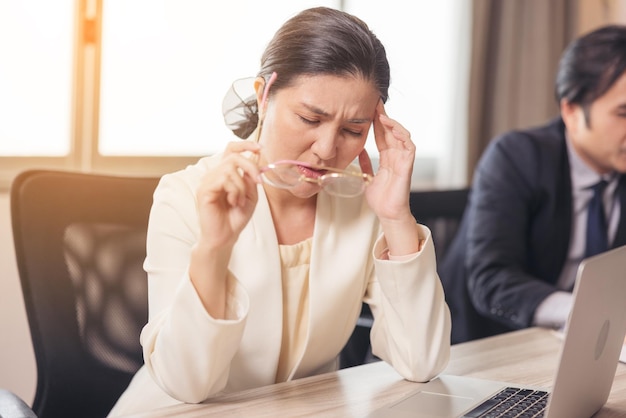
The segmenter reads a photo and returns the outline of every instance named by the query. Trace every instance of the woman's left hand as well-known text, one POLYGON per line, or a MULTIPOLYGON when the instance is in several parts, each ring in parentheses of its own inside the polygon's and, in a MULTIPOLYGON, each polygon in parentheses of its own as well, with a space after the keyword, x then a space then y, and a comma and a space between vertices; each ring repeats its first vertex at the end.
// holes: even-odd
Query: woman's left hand
MULTIPOLYGON (((406 220, 408 215, 412 218, 409 206, 409 198, 412 173, 415 155, 415 146, 411 140, 409 132, 398 122, 386 116, 383 103, 379 100, 373 122, 375 139, 380 157, 379 168, 372 182, 365 190, 366 198, 370 206, 381 220, 400 221, 406 220)), ((373 174, 372 165, 367 153, 364 149, 359 156, 359 162, 362 169, 365 173, 373 174)))

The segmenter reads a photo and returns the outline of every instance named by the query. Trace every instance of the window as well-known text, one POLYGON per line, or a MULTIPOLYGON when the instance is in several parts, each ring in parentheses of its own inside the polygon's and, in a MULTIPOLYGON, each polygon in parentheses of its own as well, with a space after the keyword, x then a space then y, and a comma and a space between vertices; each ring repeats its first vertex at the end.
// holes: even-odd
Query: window
POLYGON ((0 1, 0 56, 2 60, 0 67, 0 149, 0 155, 15 155, 20 156, 37 154, 45 156, 60 156, 69 154, 71 120, 72 68, 73 0, 60 0, 53 2, 45 0, 0 1))
POLYGON ((300 10, 315 5, 338 7, 338 1, 313 2, 286 0, 259 1, 239 0, 222 1, 217 8, 216 3, 203 0, 168 0, 156 2, 152 0, 103 0, 103 14, 99 151, 104 155, 205 155, 221 150, 234 136, 225 126, 221 112, 222 99, 232 82, 239 78, 255 76, 258 70, 261 54, 275 31, 286 19, 300 10))
POLYGON ((30 163, 39 166, 66 166, 70 164, 72 125, 72 102, 73 86, 72 81, 74 22, 73 18, 74 0, 60 0, 53 2, 45 0, 0 0, 0 56, 2 63, 0 67, 0 189, 6 189, 14 175, 30 163))
MULTIPOLYGON (((440 162, 448 161, 456 148, 452 139, 463 141, 452 129, 463 122, 459 104, 464 101, 459 49, 467 46, 458 41, 468 38, 469 6, 462 0, 409 4, 401 0, 388 0, 383 7, 375 0, 338 1, 238 0, 217 3, 204 0, 57 0, 52 7, 47 0, 0 0, 0 55, 5 59, 0 73, 0 181, 27 167, 49 166, 98 171, 145 174, 159 174, 177 169, 195 161, 199 156, 214 153, 236 137, 224 126, 221 111, 222 98, 234 80, 256 75, 261 53, 275 31, 283 21, 304 8, 322 5, 344 9, 364 19, 386 46, 392 70, 392 82, 387 112, 410 130, 417 147, 416 182, 426 181, 432 184, 443 171, 440 162)), ((375 145, 372 137, 368 142, 368 150, 375 156, 375 145)))

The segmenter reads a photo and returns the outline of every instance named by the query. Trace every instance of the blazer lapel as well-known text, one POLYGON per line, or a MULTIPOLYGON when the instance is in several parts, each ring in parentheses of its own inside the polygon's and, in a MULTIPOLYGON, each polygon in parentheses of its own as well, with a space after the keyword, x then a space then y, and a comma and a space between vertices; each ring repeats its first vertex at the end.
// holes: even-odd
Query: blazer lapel
POLYGON ((256 209, 250 221, 241 233, 232 253, 229 266, 250 296, 250 308, 246 323, 246 329, 239 351, 236 355, 240 361, 233 363, 233 368, 240 366, 242 368, 232 371, 246 376, 251 386, 259 386, 274 379, 279 358, 282 338, 282 319, 283 315, 281 269, 277 238, 273 225, 268 202, 261 184, 258 188, 258 200, 256 209), (264 360, 247 361, 248 358, 264 360))
POLYGON ((378 223, 375 216, 367 207, 363 198, 340 199, 332 197, 321 191, 318 197, 315 231, 312 249, 309 282, 309 319, 307 339, 302 357, 292 373, 292 377, 301 377, 315 372, 315 367, 333 359, 351 334, 361 309, 362 295, 367 284, 364 279, 372 268, 371 246, 376 237, 378 223), (368 210, 371 222, 369 229, 364 212, 368 210))

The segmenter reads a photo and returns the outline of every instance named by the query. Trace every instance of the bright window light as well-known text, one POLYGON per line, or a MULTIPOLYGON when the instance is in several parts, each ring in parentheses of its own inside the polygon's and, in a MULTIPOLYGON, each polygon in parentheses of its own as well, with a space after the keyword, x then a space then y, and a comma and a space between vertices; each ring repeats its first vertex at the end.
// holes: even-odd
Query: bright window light
MULTIPOLYGON (((260 56, 271 36, 286 19, 302 9, 323 3, 328 6, 339 7, 338 1, 312 2, 287 0, 263 2, 242 0, 223 2, 217 10, 214 3, 203 0, 106 0, 104 4, 100 120, 100 153, 108 155, 202 155, 214 153, 236 138, 224 125, 221 110, 223 96, 234 80, 255 75, 259 67, 260 56)), ((457 55, 454 43, 459 35, 452 29, 458 4, 454 1, 415 3, 408 14, 401 11, 407 8, 405 0, 388 0, 383 8, 378 1, 358 0, 343 2, 347 10, 365 20, 386 46, 392 70, 392 82, 387 110, 389 115, 399 121, 411 131, 420 157, 438 157, 446 152, 448 130, 451 123, 454 72, 459 70, 453 61, 457 55)), ((368 141, 368 151, 375 156, 375 143, 371 137, 368 141)))
MULTIPOLYGON (((97 150, 102 156, 199 156, 212 154, 223 149, 227 142, 238 139, 225 126, 221 108, 224 95, 235 79, 256 76, 263 50, 281 24, 300 10, 315 6, 341 7, 366 21, 386 47, 391 69, 390 97, 386 107, 389 116, 399 121, 411 132, 420 164, 414 171, 418 177, 430 169, 446 184, 446 175, 465 176, 462 167, 451 174, 463 157, 466 132, 466 114, 470 8, 465 0, 408 3, 404 0, 387 0, 382 6, 379 0, 265 0, 231 0, 218 3, 205 0, 102 0, 102 21, 99 103, 94 103, 100 111, 95 120, 87 113, 80 121, 88 132, 97 123, 97 137, 72 132, 72 109, 91 109, 92 103, 72 103, 72 81, 74 17, 77 0, 0 0, 0 156, 65 156, 73 152, 70 139, 77 134, 83 151, 97 150)), ((377 154, 374 138, 369 138, 366 146, 375 163, 377 154)))
POLYGON ((72 53, 74 0, 0 0, 0 156, 62 156, 69 154, 71 135, 72 53))
POLYGON ((442 153, 444 142, 442 137, 448 117, 449 93, 456 68, 452 65, 455 49, 452 41, 455 35, 454 31, 450 30, 455 11, 455 1, 444 1, 414 2, 409 4, 404 0, 386 0, 384 8, 379 1, 345 0, 346 11, 355 14, 365 21, 384 44, 391 67, 391 84, 386 109, 389 116, 399 121, 409 130, 421 156, 434 156, 442 153))
POLYGON ((233 81, 239 78, 256 76, 262 52, 276 30, 287 19, 302 9, 317 5, 338 6, 339 1, 303 1, 283 0, 259 1, 233 0, 222 2, 217 7, 215 2, 202 0, 104 0, 103 7, 102 57, 99 152, 105 155, 205 155, 221 150, 226 143, 237 138, 225 127, 221 109, 223 97, 233 81))

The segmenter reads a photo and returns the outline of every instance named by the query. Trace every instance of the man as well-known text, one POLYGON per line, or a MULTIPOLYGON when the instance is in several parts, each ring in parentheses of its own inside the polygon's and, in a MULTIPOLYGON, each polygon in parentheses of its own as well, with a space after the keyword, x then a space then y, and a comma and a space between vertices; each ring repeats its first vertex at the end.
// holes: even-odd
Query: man
POLYGON ((621 217, 621 209, 626 207, 626 131, 626 26, 607 26, 594 31, 574 41, 564 52, 557 72, 555 93, 560 106, 560 117, 543 126, 529 130, 508 132, 490 143, 476 169, 469 202, 459 234, 439 268, 453 318, 452 342, 456 343, 511 330, 534 326, 561 328, 566 322, 572 302, 572 290, 578 265, 582 259, 604 250, 626 244, 626 217, 621 217), (597 234, 606 236, 598 249, 585 251, 586 241, 597 234), (587 233, 587 222, 597 218, 590 211, 598 214, 605 226, 587 233), (601 179, 606 186, 597 194, 601 199, 592 204, 593 188, 601 179))

